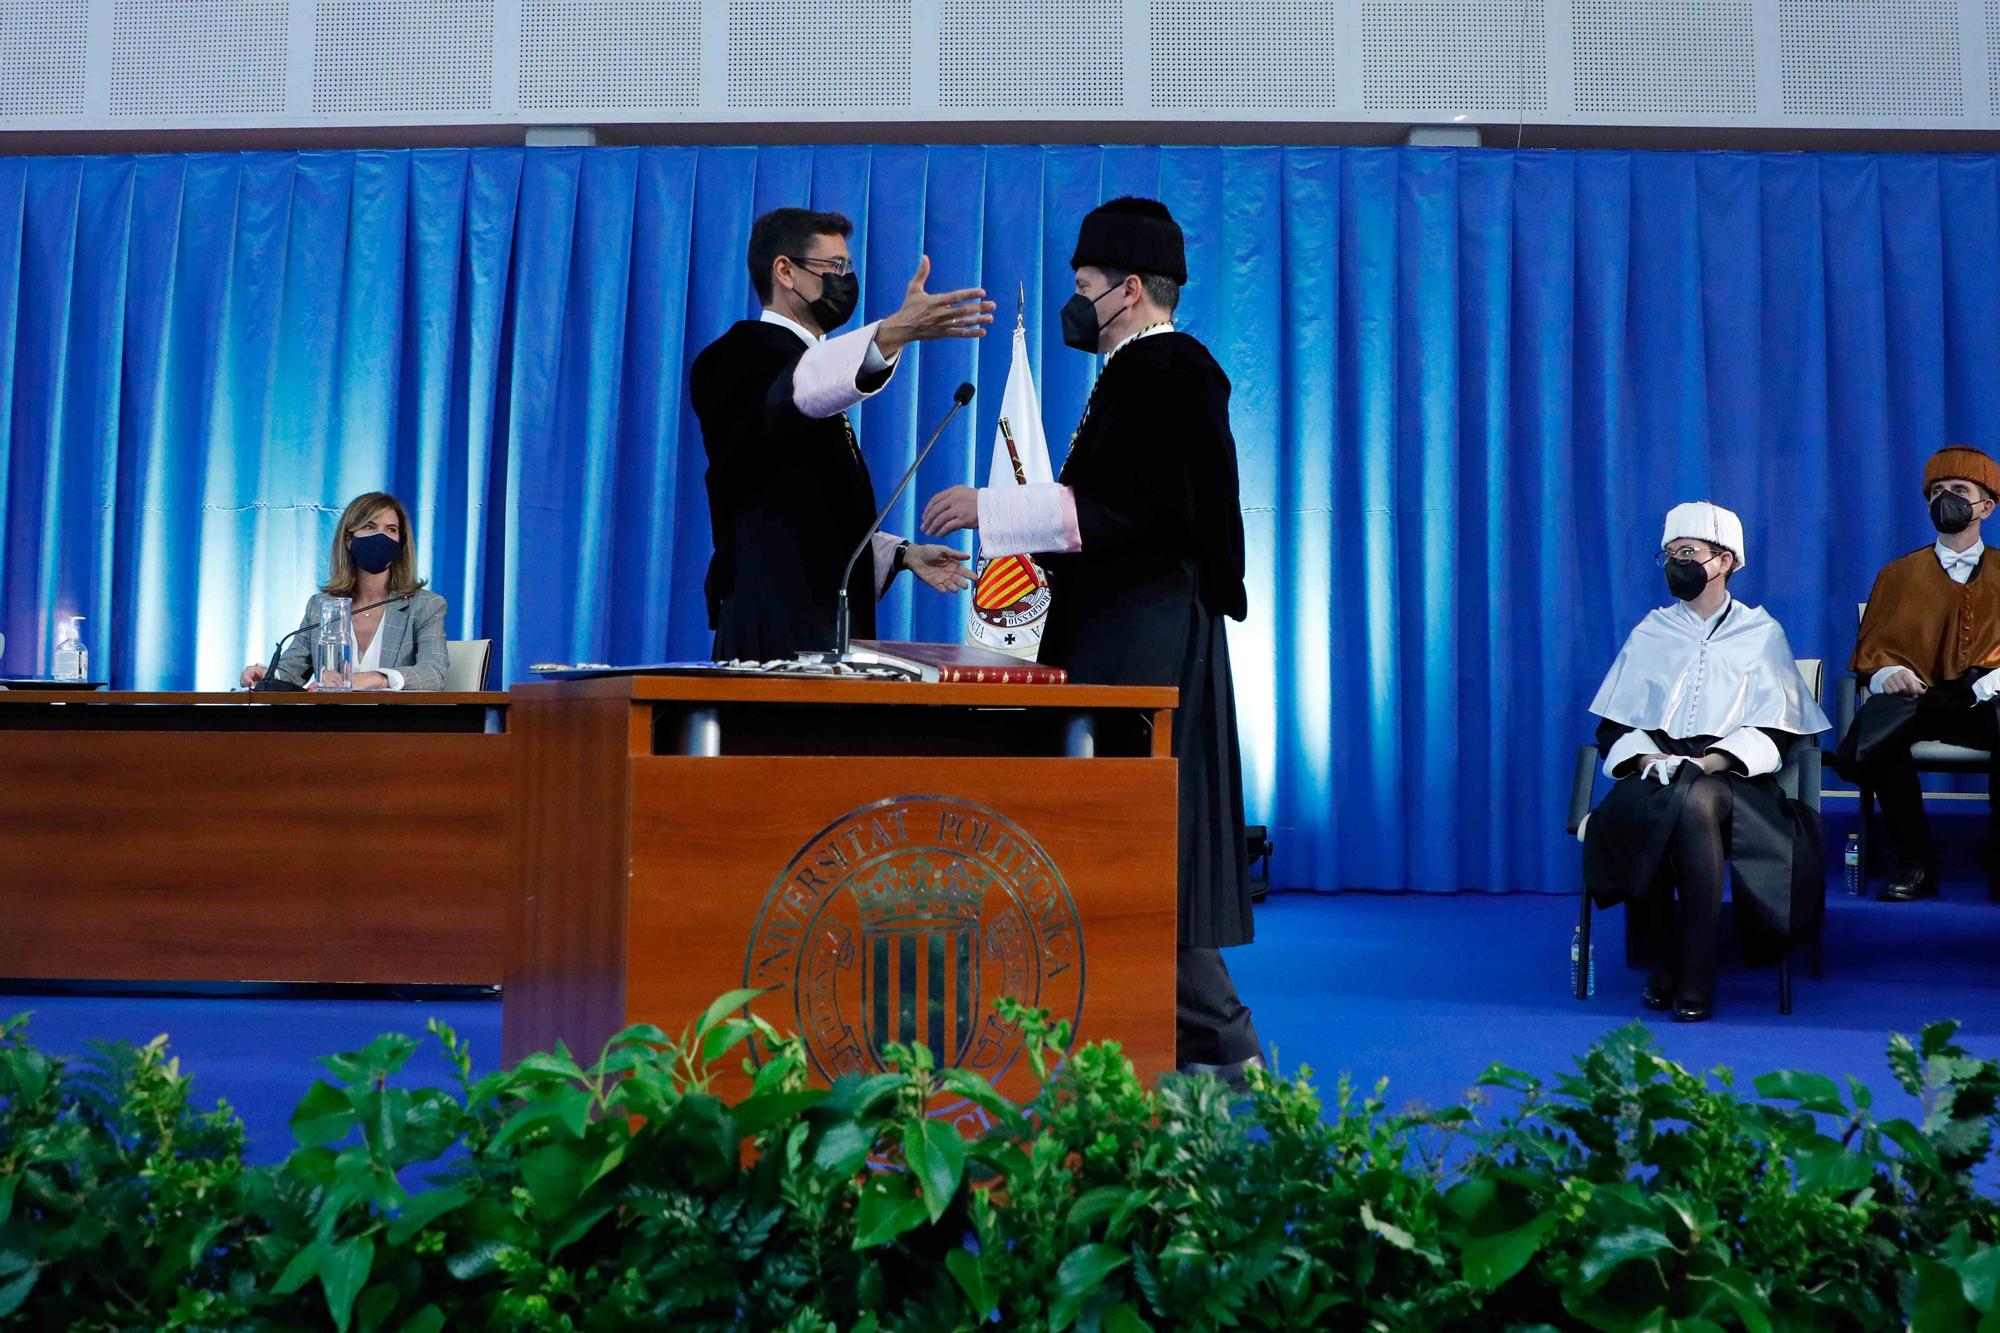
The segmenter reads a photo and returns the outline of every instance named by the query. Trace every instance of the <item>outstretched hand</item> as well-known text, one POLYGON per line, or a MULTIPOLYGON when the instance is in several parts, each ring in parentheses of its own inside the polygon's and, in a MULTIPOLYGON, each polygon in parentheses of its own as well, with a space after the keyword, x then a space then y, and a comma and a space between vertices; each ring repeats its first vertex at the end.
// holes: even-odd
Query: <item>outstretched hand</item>
POLYGON ((984 289, 968 288, 933 294, 924 290, 932 268, 926 254, 908 285, 902 307, 879 324, 874 341, 878 351, 886 358, 893 358, 903 347, 913 342, 954 338, 977 338, 985 336, 985 327, 992 322, 995 303, 984 300, 984 289))
POLYGON ((920 520, 919 530, 928 534, 942 536, 966 529, 978 528, 978 508, 977 491, 970 486, 958 485, 940 492, 927 503, 920 520))
POLYGON ((968 586, 970 580, 963 567, 970 556, 942 545, 914 544, 906 551, 904 561, 906 568, 935 591, 948 594, 955 593, 968 586))

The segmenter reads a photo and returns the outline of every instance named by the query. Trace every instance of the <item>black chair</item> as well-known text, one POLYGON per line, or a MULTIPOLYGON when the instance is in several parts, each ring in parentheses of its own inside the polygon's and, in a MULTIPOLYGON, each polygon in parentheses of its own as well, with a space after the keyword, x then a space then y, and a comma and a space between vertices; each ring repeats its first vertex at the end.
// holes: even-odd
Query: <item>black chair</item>
MULTIPOLYGON (((1778 776, 1780 787, 1791 799, 1801 800, 1817 813, 1821 809, 1822 757, 1815 737, 1808 737, 1795 744, 1778 776)), ((1601 757, 1596 744, 1580 746, 1574 773, 1567 829, 1580 843, 1590 811, 1601 757)), ((1592 951, 1592 900, 1587 890, 1580 894, 1579 932, 1580 941, 1575 998, 1589 999, 1589 980, 1592 951)), ((1793 946, 1788 946, 1778 965, 1779 1013, 1790 1016, 1792 1010, 1790 955, 1793 946)), ((1815 980, 1823 978, 1823 909, 1811 937, 1804 941, 1815 980)), ((1821 697, 1823 668, 1820 660, 1799 659, 1796 665, 1816 702, 1821 697)), ((1628 962, 1632 961, 1633 931, 1628 927, 1628 962)))

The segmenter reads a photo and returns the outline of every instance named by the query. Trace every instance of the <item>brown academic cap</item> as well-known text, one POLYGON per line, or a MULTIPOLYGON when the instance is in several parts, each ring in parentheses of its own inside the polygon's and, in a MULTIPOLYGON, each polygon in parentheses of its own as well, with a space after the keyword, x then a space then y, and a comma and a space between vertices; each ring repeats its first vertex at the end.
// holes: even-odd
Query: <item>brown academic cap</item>
POLYGON ((1931 456, 1925 467, 1923 490, 1927 496, 1932 486, 1940 480, 1959 479, 1969 481, 1983 488, 1989 497, 2000 496, 2000 464, 1981 450, 1970 446, 1954 445, 1941 449, 1931 456))

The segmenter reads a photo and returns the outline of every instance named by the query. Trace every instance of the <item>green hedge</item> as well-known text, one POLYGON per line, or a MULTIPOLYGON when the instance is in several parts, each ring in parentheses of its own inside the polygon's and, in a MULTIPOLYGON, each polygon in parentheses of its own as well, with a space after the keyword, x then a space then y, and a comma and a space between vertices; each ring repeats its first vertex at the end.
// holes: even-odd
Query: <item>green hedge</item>
POLYGON ((73 1066, 36 1051, 20 1018, 0 1028, 0 1326, 57 1329, 979 1329, 1507 1329, 2000 1329, 1996 1207, 1973 1180, 1990 1149, 2000 1067, 1967 1054, 1946 1024, 1888 1047, 1894 1080, 1922 1101, 1922 1121, 1876 1120, 1867 1088, 1805 1073, 1768 1074, 1745 1096, 1724 1071, 1700 1077, 1665 1059, 1638 1025, 1612 1034, 1549 1084, 1496 1065, 1463 1108, 1401 1114, 1341 1083, 1328 1105, 1307 1080, 1257 1077, 1247 1105, 1213 1081, 1169 1077, 1147 1090, 1114 1043, 1086 1047, 1048 1076, 1068 1033, 1017 1010, 1043 1092, 1025 1114, 963 1072, 933 1073, 924 1051, 899 1051, 900 1071, 809 1090, 797 1045, 743 1016, 736 993, 677 1041, 650 1027, 622 1033, 587 1070, 559 1049, 479 1080, 452 1032, 430 1028, 459 1073, 454 1088, 409 1088, 398 1075, 418 1043, 393 1034, 328 1061, 291 1120, 299 1146, 280 1166, 246 1166, 243 1127, 226 1106, 200 1112, 164 1044, 102 1048, 73 1066), (734 1105, 710 1095, 710 1073, 754 1037, 776 1051, 734 1105), (998 1126, 973 1142, 923 1112, 939 1090, 981 1104, 998 1126))

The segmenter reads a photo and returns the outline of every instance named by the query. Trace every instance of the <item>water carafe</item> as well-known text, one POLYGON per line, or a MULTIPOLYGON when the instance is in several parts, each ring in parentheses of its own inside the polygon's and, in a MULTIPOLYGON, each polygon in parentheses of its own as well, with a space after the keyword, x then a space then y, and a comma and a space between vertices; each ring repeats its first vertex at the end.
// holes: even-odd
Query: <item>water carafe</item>
POLYGON ((353 631, 351 598, 324 596, 319 601, 320 621, 313 635, 313 679, 320 690, 351 690, 355 661, 358 655, 353 631))
POLYGON ((81 625, 85 617, 77 615, 60 617, 67 627, 59 637, 54 649, 53 679, 69 681, 83 681, 88 679, 88 651, 81 638, 81 625))

